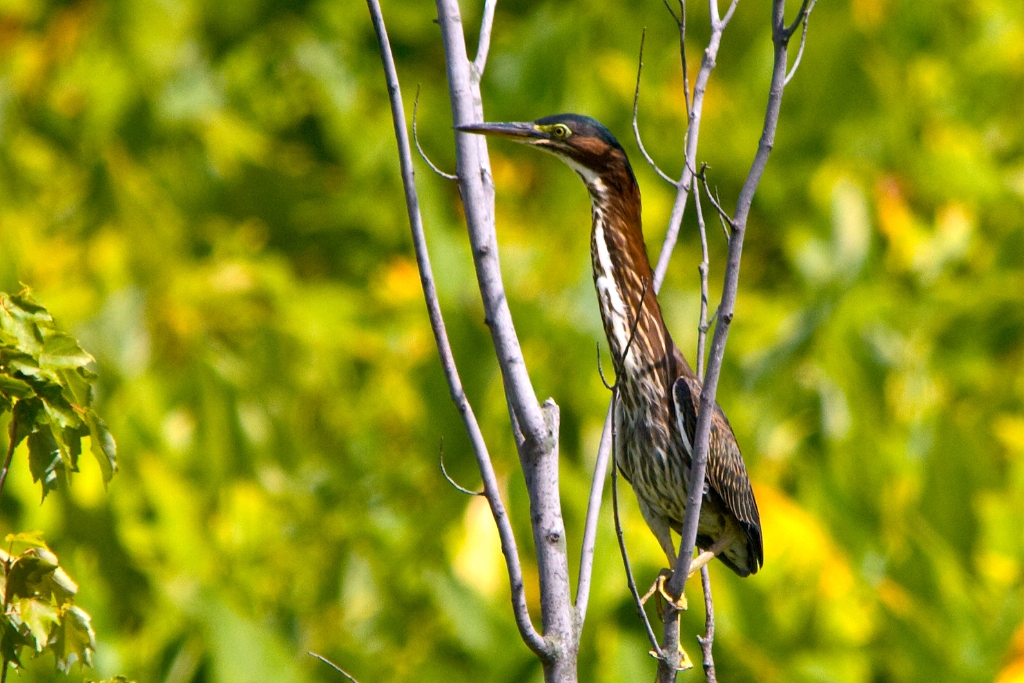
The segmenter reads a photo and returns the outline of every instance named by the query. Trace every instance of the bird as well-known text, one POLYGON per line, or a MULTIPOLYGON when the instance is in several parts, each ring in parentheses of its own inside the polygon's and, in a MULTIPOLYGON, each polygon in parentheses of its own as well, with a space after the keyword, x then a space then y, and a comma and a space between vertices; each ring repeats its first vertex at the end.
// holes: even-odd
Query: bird
MULTIPOLYGON (((671 568, 677 557, 670 530, 681 533, 686 508, 688 480, 702 384, 670 335, 652 284, 653 275, 642 232, 640 190, 626 154, 614 135, 596 119, 578 114, 559 114, 528 122, 457 125, 459 131, 509 139, 554 154, 575 171, 585 184, 591 198, 591 259, 600 312, 616 375, 617 400, 613 416, 615 431, 614 462, 634 490, 642 516, 664 551, 671 568)), ((741 578, 756 573, 763 564, 763 544, 758 508, 736 437, 722 408, 716 403, 713 411, 704 489, 698 525, 697 546, 702 552, 692 562, 691 575, 715 556, 741 578)), ((668 596, 663 585, 672 571, 664 570, 655 584, 663 597, 685 608, 685 596, 668 596)))

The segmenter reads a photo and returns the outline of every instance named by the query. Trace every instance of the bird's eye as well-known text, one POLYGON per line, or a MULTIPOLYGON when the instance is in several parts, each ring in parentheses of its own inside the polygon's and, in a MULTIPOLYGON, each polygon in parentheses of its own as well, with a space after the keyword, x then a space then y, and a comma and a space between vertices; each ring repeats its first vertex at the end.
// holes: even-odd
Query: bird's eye
POLYGON ((571 135, 571 130, 565 125, 560 123, 554 125, 552 129, 552 135, 557 139, 561 140, 565 139, 571 135))

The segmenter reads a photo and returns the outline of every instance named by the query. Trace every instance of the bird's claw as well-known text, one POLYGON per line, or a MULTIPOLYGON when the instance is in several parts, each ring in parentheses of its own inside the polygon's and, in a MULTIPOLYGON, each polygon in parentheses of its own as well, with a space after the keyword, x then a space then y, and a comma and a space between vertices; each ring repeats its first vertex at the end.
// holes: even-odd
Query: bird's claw
POLYGON ((684 591, 676 598, 672 597, 669 593, 666 586, 667 581, 671 578, 673 573, 671 569, 666 568, 661 571, 653 584, 646 594, 641 599, 641 604, 645 604, 648 599, 654 594, 658 594, 679 611, 685 611, 688 607, 688 603, 684 591))
MULTIPOLYGON (((676 670, 679 671, 685 671, 693 668, 694 664, 687 653, 680 644, 678 649, 679 661, 676 670)), ((662 659, 658 652, 650 649, 649 654, 656 659, 662 659)))

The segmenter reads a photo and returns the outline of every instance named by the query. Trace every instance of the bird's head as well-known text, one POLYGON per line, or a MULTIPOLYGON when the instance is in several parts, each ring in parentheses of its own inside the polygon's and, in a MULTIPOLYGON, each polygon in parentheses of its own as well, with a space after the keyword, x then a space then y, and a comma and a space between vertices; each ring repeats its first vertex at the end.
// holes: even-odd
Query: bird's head
POLYGON ((589 188, 597 178, 608 179, 623 175, 635 184, 631 168, 623 149, 612 133, 598 121, 590 117, 574 114, 560 114, 539 119, 533 122, 517 123, 483 123, 458 126, 458 131, 502 137, 550 152, 561 158, 581 176, 589 188))

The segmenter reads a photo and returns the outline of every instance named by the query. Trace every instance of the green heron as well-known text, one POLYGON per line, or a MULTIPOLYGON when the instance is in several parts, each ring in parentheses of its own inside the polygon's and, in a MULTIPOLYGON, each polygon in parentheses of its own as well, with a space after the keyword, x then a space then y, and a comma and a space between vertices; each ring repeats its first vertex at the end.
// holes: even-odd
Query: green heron
MULTIPOLYGON (((625 152, 611 132, 593 118, 568 113, 539 119, 531 123, 484 123, 457 127, 459 131, 504 137, 555 154, 576 171, 586 185, 592 201, 591 253, 593 272, 603 323, 616 370, 619 398, 614 418, 616 430, 615 463, 634 489, 642 515, 666 554, 671 568, 676 559, 670 528, 681 533, 701 384, 667 330, 655 292, 650 285, 653 275, 642 234, 640 191, 625 152)), ((757 572, 764 560, 758 509, 734 432, 720 407, 716 403, 711 428, 704 494, 699 518, 697 544, 703 551, 691 564, 694 572, 716 556, 740 577, 757 572)))

